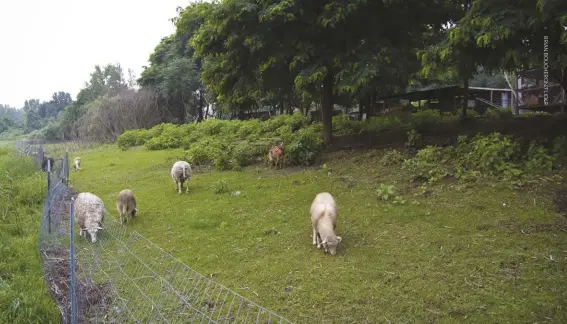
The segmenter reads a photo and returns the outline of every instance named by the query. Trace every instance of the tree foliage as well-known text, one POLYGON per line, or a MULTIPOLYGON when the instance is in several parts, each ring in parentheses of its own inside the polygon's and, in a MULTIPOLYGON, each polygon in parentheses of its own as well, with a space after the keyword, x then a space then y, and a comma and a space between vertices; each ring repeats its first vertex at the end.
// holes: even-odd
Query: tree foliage
POLYGON ((482 0, 475 0, 470 9, 461 21, 461 29, 471 30, 475 47, 481 49, 486 49, 497 55, 492 55, 493 59, 487 62, 486 67, 495 70, 503 69, 511 71, 521 68, 527 69, 544 66, 544 55, 552 78, 561 83, 564 90, 567 89, 567 2, 563 1, 528 0, 513 1, 507 0, 492 1, 482 0))

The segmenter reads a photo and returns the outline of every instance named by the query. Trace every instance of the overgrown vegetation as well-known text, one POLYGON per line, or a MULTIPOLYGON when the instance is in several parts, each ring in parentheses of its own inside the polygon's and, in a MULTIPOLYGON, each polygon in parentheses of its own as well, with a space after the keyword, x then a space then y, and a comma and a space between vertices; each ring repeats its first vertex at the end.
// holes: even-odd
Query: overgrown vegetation
POLYGON ((38 171, 31 159, 18 156, 14 150, 0 147, 0 201, 0 249, 1 253, 0 264, 0 314, 1 322, 10 323, 43 323, 59 321, 60 315, 49 293, 43 278, 42 264, 37 251, 42 205, 45 197, 46 181, 44 174, 38 171))
POLYGON ((445 147, 428 146, 418 151, 415 157, 405 160, 402 168, 409 173, 411 180, 421 180, 431 183, 445 178, 452 177, 467 182, 474 182, 484 179, 507 181, 513 186, 522 186, 530 179, 537 175, 549 173, 552 169, 563 161, 566 148, 564 135, 555 139, 550 149, 545 148, 542 144, 532 140, 527 147, 523 147, 520 143, 509 137, 495 132, 487 136, 478 135, 469 140, 466 136, 459 136, 457 145, 445 147))
POLYGON ((194 165, 212 164, 217 168, 223 170, 231 169, 235 170, 264 158, 271 143, 282 141, 286 144, 286 159, 287 163, 298 165, 311 165, 321 153, 322 145, 319 123, 310 123, 308 119, 298 113, 293 115, 282 115, 264 122, 257 120, 240 121, 216 120, 207 120, 201 123, 194 123, 183 125, 161 124, 150 129, 127 131, 118 138, 117 144, 122 150, 139 145, 143 145, 150 150, 160 150, 174 148, 184 148, 187 160, 194 165))

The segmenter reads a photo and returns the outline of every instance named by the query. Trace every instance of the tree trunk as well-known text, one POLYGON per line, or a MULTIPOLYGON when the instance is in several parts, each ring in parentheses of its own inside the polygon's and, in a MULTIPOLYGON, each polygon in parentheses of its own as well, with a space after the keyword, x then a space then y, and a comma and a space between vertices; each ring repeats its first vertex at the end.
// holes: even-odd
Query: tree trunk
POLYGON ((567 93, 567 67, 560 67, 561 71, 561 76, 559 81, 562 89, 561 98, 562 102, 561 103, 561 113, 564 114, 565 112, 566 101, 567 93))
POLYGON ((468 98, 469 94, 469 79, 468 75, 463 78, 463 93, 462 112, 462 119, 463 121, 467 119, 468 98))
POLYGON ((238 115, 238 119, 240 120, 244 120, 245 118, 245 110, 241 108, 242 109, 239 109, 238 115))
POLYGON ((332 144, 332 116, 334 104, 333 90, 334 82, 334 76, 328 69, 327 75, 323 81, 323 92, 321 112, 323 125, 323 142, 326 147, 332 144))
POLYGON ((373 90, 371 94, 369 102, 369 106, 367 110, 367 119, 376 116, 377 110, 377 101, 376 103, 377 95, 377 91, 375 90, 373 90))
POLYGON ((202 89, 199 92, 199 100, 198 117, 197 122, 201 122, 203 119, 204 101, 204 97, 202 89))
POLYGON ((283 115, 285 110, 284 105, 284 101, 285 100, 281 99, 280 106, 280 115, 283 115))
POLYGON ((366 100, 366 96, 364 96, 359 99, 359 105, 358 120, 361 121, 362 121, 363 115, 365 109, 364 108, 366 100))

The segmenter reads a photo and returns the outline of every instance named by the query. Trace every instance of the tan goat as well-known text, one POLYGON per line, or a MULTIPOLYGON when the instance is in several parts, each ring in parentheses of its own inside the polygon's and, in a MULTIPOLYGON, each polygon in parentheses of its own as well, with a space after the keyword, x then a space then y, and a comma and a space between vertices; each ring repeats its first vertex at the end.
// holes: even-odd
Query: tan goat
POLYGON ((116 207, 119 213, 120 217, 120 221, 123 225, 126 220, 127 223, 131 219, 135 217, 138 211, 135 197, 133 193, 130 189, 123 189, 118 195, 116 203, 116 207))
POLYGON ((279 163, 281 169, 282 168, 283 168, 285 153, 283 142, 278 145, 273 145, 270 149, 268 155, 268 161, 271 169, 272 165, 275 165, 276 169, 277 169, 279 163))

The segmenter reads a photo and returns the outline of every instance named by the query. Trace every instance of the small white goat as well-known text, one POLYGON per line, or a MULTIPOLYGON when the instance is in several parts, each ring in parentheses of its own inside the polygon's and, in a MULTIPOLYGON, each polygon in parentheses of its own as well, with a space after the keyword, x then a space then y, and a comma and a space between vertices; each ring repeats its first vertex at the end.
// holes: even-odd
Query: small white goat
POLYGON ((118 195, 116 203, 116 207, 119 213, 121 223, 124 224, 124 221, 128 222, 132 218, 136 217, 138 211, 135 197, 133 193, 130 189, 123 189, 118 195))
POLYGON ((73 162, 73 167, 76 172, 78 172, 80 169, 80 164, 81 160, 80 157, 76 157, 73 162))
POLYGON ((338 211, 335 200, 333 198, 329 193, 324 192, 316 195, 310 209, 311 220, 313 229, 313 245, 316 245, 318 249, 322 246, 325 252, 335 255, 337 251, 337 247, 342 240, 342 237, 336 235, 335 231, 337 223, 338 211))
POLYGON ((189 183, 191 176, 192 171, 189 163, 185 161, 178 161, 173 164, 170 174, 173 180, 177 187, 179 194, 181 194, 184 181, 187 182, 186 186, 186 192, 189 193, 189 183))
POLYGON ((82 192, 75 199, 71 199, 74 201, 74 216, 75 222, 79 224, 80 230, 79 236, 82 236, 88 232, 91 238, 92 244, 97 241, 96 235, 99 230, 103 230, 102 226, 104 219, 104 205, 101 199, 97 196, 88 192, 82 192))

